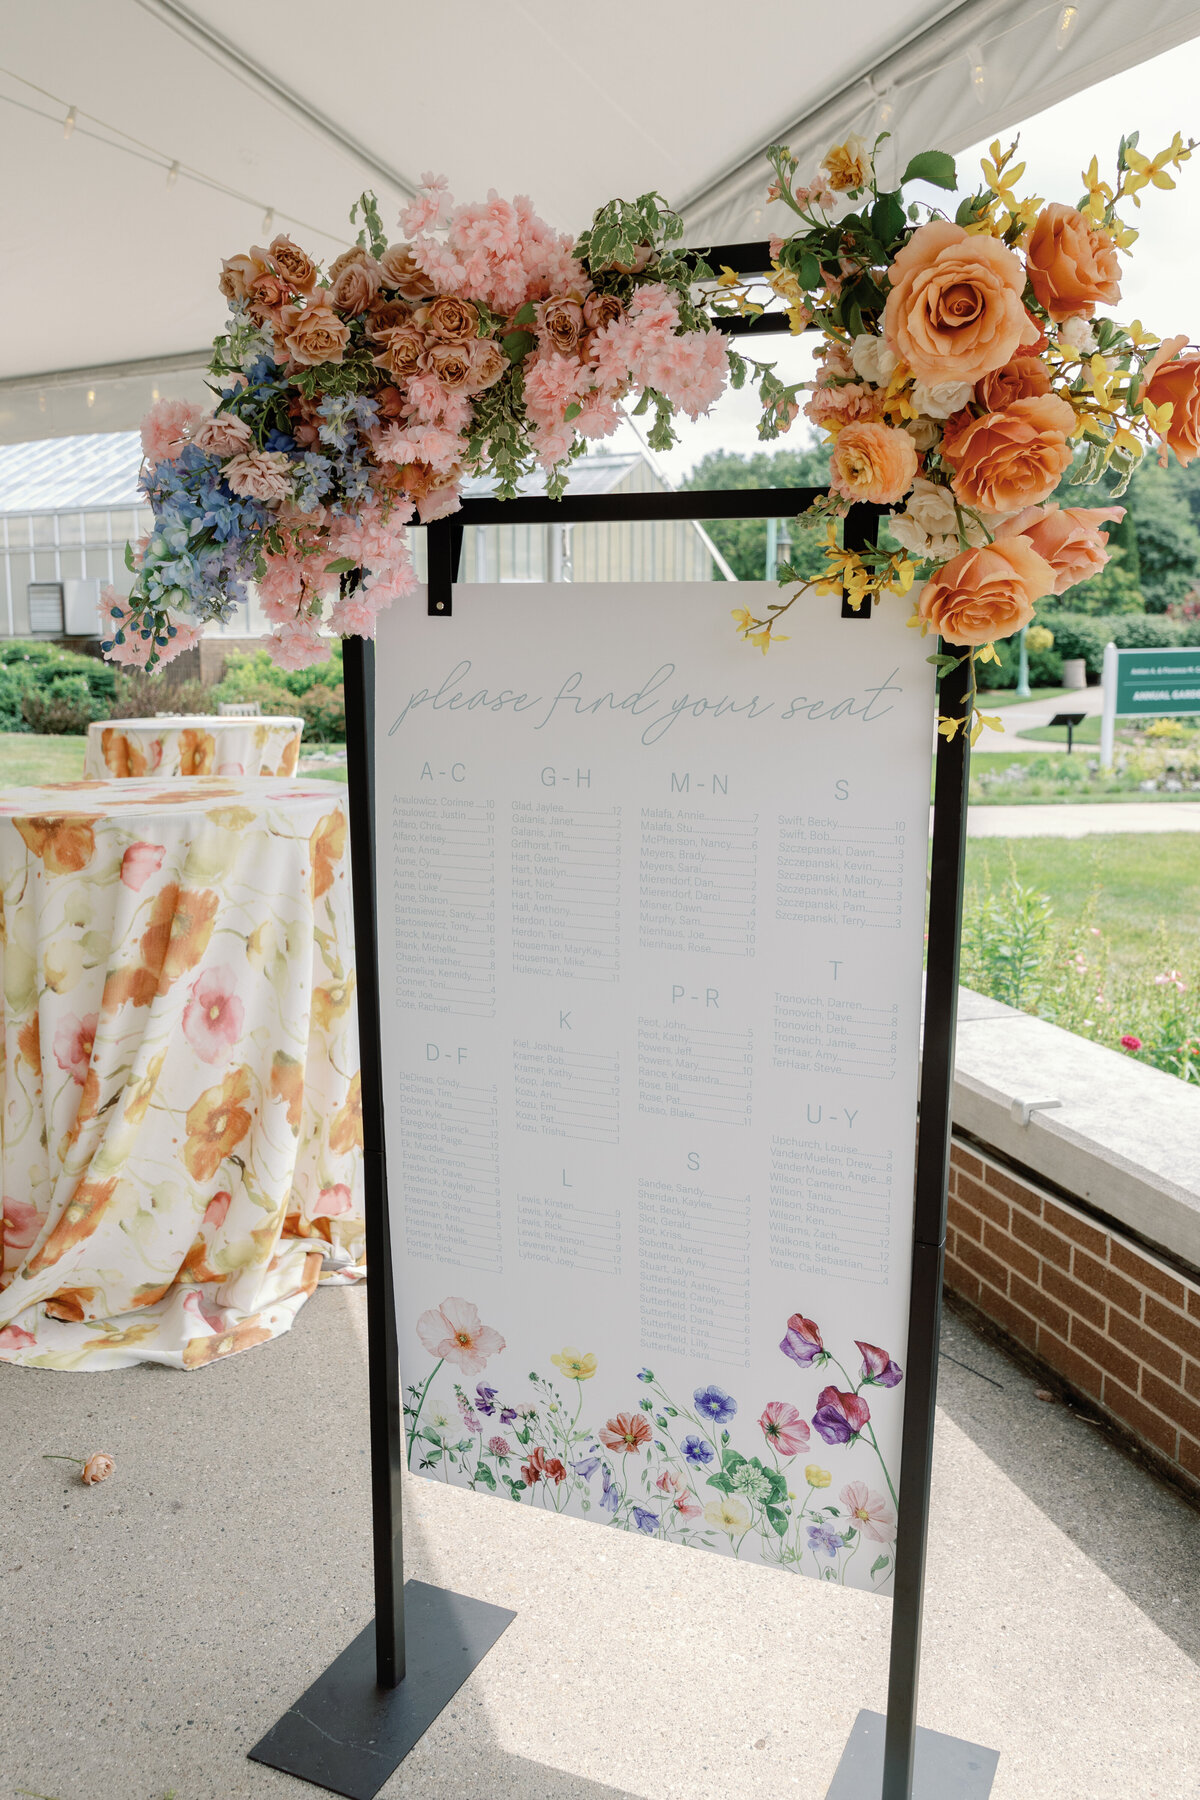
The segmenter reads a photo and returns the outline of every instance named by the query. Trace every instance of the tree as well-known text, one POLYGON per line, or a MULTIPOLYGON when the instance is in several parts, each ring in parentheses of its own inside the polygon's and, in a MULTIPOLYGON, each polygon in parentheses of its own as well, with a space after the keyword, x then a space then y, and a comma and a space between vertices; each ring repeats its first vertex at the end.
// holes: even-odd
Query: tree
MULTIPOLYGON (((825 487, 828 481, 828 449, 812 442, 807 446, 747 455, 730 451, 709 452, 696 466, 682 485, 691 490, 718 489, 759 489, 802 486, 825 487)), ((765 580, 768 536, 766 519, 742 520, 712 520, 705 527, 740 580, 765 580)), ((789 520, 790 547, 787 558, 799 572, 809 577, 823 572, 825 566, 821 551, 821 534, 799 529, 789 520)))

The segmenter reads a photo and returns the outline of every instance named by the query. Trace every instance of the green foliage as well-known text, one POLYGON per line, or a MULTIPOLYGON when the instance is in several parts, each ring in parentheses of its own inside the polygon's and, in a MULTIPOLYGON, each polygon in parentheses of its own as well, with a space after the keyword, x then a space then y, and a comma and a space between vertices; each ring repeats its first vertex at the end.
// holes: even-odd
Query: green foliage
MULTIPOLYGON (((995 646, 998 660, 976 664, 976 678, 980 691, 1013 689, 1017 684, 1019 669, 1019 646, 1015 638, 997 642, 995 646)), ((1030 687, 1058 687, 1061 683, 1063 655, 1056 636, 1054 647, 1044 649, 1030 649, 1028 657, 1030 687)))
MULTIPOLYGON (((1141 613, 1095 616, 1059 609, 1061 602, 1038 603, 1038 620, 1052 630, 1055 638, 1054 651, 1061 659, 1082 658, 1090 675, 1099 676, 1102 670, 1104 648, 1110 640, 1120 648, 1155 648, 1200 644, 1200 621, 1171 619, 1160 615, 1141 613)), ((1064 599, 1072 599, 1078 590, 1069 590, 1064 599)))
POLYGON ((279 668, 264 648, 249 652, 231 652, 227 659, 224 678, 212 692, 214 702, 258 701, 264 716, 297 715, 305 720, 305 742, 340 742, 345 740, 345 720, 342 642, 331 638, 329 661, 299 670, 286 671, 279 668))
MULTIPOLYGON (((1120 503, 1127 509, 1123 521, 1107 528, 1110 548, 1123 553, 1098 578, 1069 590, 1058 603, 1071 612, 1111 613, 1143 609, 1133 603, 1133 595, 1140 595, 1146 611, 1159 614, 1200 584, 1200 462, 1184 468, 1172 457, 1164 469, 1150 456, 1140 462, 1120 503)), ((1078 456, 1053 496, 1062 507, 1102 507, 1113 503, 1112 482, 1080 486, 1072 483, 1083 467, 1083 458, 1078 456)))
POLYGON ((11 640, 0 647, 0 732, 79 733, 94 719, 108 716, 116 693, 116 672, 109 664, 44 641, 11 640))
POLYGON ((1053 910, 1048 896, 1020 883, 1011 869, 1009 879, 998 894, 989 883, 982 892, 972 890, 965 915, 962 954, 962 978, 966 984, 1019 1010, 1040 991, 1040 982, 1053 910))
POLYGON ((1071 610, 1079 614, 1110 615, 1146 612, 1146 601, 1137 577, 1130 570, 1123 547, 1110 539, 1109 559, 1100 574, 1071 588, 1068 592, 1071 610))
MULTIPOLYGON (((758 489, 801 486, 825 487, 828 480, 828 448, 814 445, 746 455, 728 451, 709 452, 696 466, 683 484, 690 489, 758 489)), ((766 520, 712 520, 705 527, 740 580, 762 581, 765 577, 768 536, 766 520)), ((809 578, 823 572, 825 565, 818 536, 791 526, 788 560, 801 577, 809 578)))

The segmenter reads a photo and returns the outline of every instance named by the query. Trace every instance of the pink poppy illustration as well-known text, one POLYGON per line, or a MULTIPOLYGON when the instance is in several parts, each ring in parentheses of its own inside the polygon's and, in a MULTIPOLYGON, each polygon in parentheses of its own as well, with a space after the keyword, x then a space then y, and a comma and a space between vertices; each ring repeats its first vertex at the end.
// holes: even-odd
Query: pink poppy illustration
POLYGON ((190 998, 183 1012, 183 1034, 202 1061, 211 1063, 221 1060, 240 1035, 244 1021, 244 1007, 235 990, 235 976, 227 966, 204 971, 192 984, 190 998))
POLYGON ((231 1194, 227 1191, 219 1191, 209 1202, 205 1210, 202 1221, 203 1226, 215 1232, 223 1224, 231 1203, 231 1194))
POLYGON ((81 1087, 85 1082, 90 1064, 99 1019, 95 1012, 80 1018, 74 1015, 67 1015, 57 1029, 53 1041, 53 1050, 60 1068, 69 1073, 81 1087))
POLYGON ((808 1448, 810 1441, 809 1426, 796 1407, 786 1401, 773 1401, 767 1404, 758 1422, 769 1444, 782 1456, 789 1457, 808 1448))
POLYGON ((310 1217, 337 1217, 350 1212, 352 1208, 352 1198, 350 1188, 344 1184, 335 1184, 321 1190, 317 1201, 310 1209, 310 1217))
POLYGON ((842 1488, 839 1499, 847 1509, 853 1523, 865 1537, 881 1543, 889 1543, 895 1538, 896 1522, 885 1501, 881 1496, 870 1493, 866 1483, 855 1481, 842 1488))
POLYGON ((216 1333, 223 1332, 226 1328, 225 1317, 199 1288, 193 1288, 185 1296, 181 1307, 185 1315, 216 1333))
POLYGON ((139 841, 129 846, 123 855, 120 873, 121 882, 135 892, 140 892, 148 880, 160 870, 165 857, 165 846, 139 841))
POLYGON ((23 1329, 13 1324, 0 1329, 0 1352, 21 1350, 33 1347, 36 1342, 35 1336, 23 1329))
POLYGON ((448 1297, 437 1307, 427 1310, 417 1321, 417 1333, 424 1348, 434 1357, 453 1363, 465 1374, 476 1374, 484 1368, 489 1358, 505 1350, 506 1340, 493 1327, 482 1325, 476 1305, 459 1297, 448 1297))
POLYGON ((37 1208, 31 1203, 6 1195, 3 1200, 3 1244, 8 1250, 19 1251, 29 1248, 36 1238, 41 1222, 37 1208))

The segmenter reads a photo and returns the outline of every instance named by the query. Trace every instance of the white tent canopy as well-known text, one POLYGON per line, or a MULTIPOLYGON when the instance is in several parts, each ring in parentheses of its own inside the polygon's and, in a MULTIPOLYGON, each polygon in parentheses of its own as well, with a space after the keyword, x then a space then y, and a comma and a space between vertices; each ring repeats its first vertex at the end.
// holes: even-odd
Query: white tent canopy
POLYGON ((6 324, 0 343, 0 442, 131 426, 157 390, 199 395, 203 350, 224 316, 215 281, 221 258, 283 230, 324 258, 351 242, 348 205, 366 185, 376 188, 388 226, 424 170, 445 171, 458 198, 524 191, 559 229, 579 231, 604 199, 657 187, 683 209, 692 244, 760 239, 776 226, 765 205, 764 145, 782 138, 808 165, 846 131, 890 129, 897 158, 931 142, 955 150, 1200 32, 1199 0, 1159 0, 1138 10, 1130 0, 861 0, 854 9, 796 0, 762 0, 741 18, 711 0, 647 6, 643 0, 612 0, 599 10, 520 0, 498 9, 476 0, 419 8, 403 0, 354 0, 339 9, 311 0, 105 0, 44 0, 8 11, 0 77, 0 129, 6 180, 0 197, 6 324))

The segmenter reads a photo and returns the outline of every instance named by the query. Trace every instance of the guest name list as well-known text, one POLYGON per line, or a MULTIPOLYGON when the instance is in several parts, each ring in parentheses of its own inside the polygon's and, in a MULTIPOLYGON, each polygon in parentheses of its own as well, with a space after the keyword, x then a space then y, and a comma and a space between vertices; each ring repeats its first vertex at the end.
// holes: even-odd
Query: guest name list
MULTIPOLYGON (((517 1383, 567 1345, 598 1358, 587 1392, 601 1413, 638 1406, 637 1371, 649 1363, 684 1394, 715 1380, 756 1410, 783 1384, 779 1344, 791 1313, 820 1319, 826 1343, 903 1343, 906 1318, 933 696, 928 650, 895 601, 868 620, 842 620, 836 600, 812 599, 789 614, 790 637, 764 658, 736 640, 721 589, 696 585, 619 586, 459 587, 450 619, 428 617, 421 595, 385 614, 377 654, 377 839, 389 1170, 406 1381, 423 1381, 429 1358, 415 1324, 448 1297, 465 1299, 505 1342, 486 1378, 517 1383)), ((900 1408, 878 1422, 897 1458, 900 1408)))

